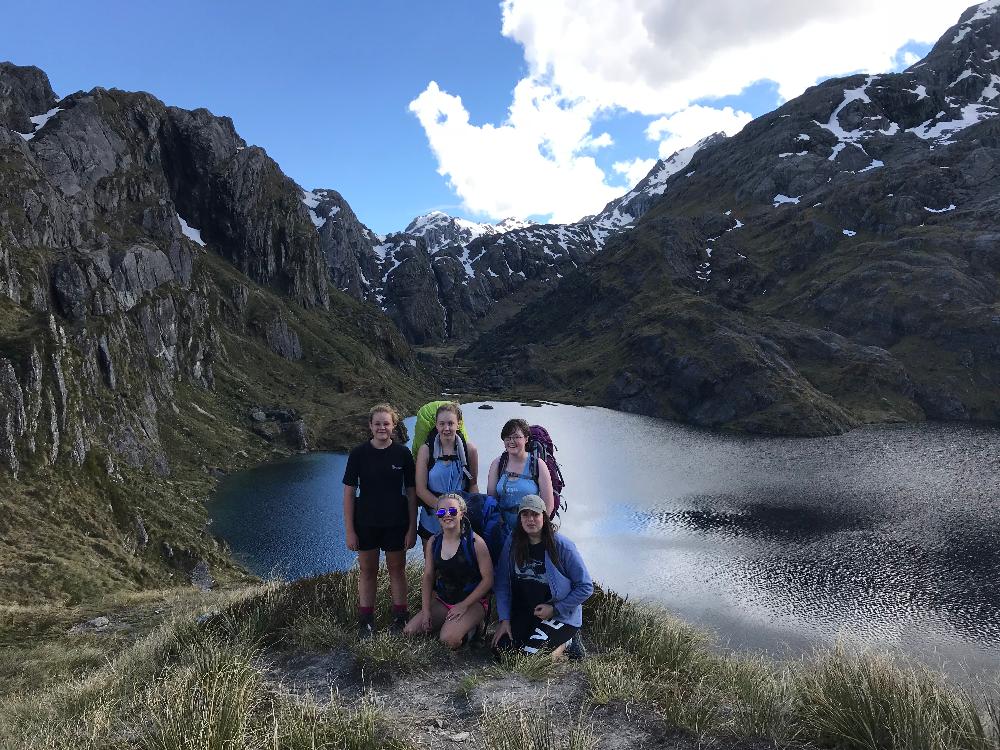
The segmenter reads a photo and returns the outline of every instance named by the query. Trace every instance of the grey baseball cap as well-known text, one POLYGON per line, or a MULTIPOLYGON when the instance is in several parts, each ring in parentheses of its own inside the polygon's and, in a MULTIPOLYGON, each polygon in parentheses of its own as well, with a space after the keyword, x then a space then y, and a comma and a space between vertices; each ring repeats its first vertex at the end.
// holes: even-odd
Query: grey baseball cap
POLYGON ((527 494, 521 499, 518 510, 519 513, 525 510, 530 510, 538 513, 545 514, 547 513, 546 507, 544 501, 540 496, 533 494, 527 494))

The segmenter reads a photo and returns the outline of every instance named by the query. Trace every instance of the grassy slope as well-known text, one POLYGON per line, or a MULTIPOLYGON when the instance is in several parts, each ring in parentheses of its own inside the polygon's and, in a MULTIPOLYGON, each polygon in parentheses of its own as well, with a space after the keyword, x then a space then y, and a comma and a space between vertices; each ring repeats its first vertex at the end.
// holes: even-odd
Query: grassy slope
MULTIPOLYGON (((194 561, 205 558, 217 578, 241 577, 223 548, 208 530, 204 503, 215 483, 208 470, 242 468, 291 450, 281 439, 271 443, 251 432, 251 406, 293 408, 306 420, 311 447, 342 448, 356 442, 364 433, 368 407, 376 401, 387 400, 413 409, 431 388, 419 371, 409 350, 384 316, 336 292, 331 311, 300 308, 253 284, 218 257, 202 253, 199 266, 222 291, 214 319, 225 354, 214 359, 215 389, 206 390, 178 381, 172 405, 162 405, 158 414, 160 436, 172 468, 167 478, 116 463, 122 481, 108 477, 106 454, 95 448, 83 468, 38 466, 15 481, 0 473, 0 601, 27 603, 42 598, 76 604, 116 590, 133 591, 185 580, 194 561), (305 356, 297 363, 274 355, 263 338, 261 320, 270 320, 279 310, 299 336, 305 356), (237 312, 228 301, 228 288, 237 282, 252 289, 244 326, 236 323, 237 312), (137 546, 136 516, 140 516, 150 539, 144 549, 137 546)), ((5 347, 28 337, 41 321, 8 304, 0 317, 5 347)))
MULTIPOLYGON (((66 635, 67 625, 98 610, 45 607, 0 607, 0 631, 15 625, 34 636, 4 651, 0 665, 0 748, 287 748, 396 748, 437 746, 442 740, 417 726, 437 717, 469 733, 466 739, 489 750, 579 748, 643 746, 642 741, 669 748, 727 747, 733 750, 768 747, 837 748, 853 750, 996 750, 1000 745, 997 687, 962 692, 939 676, 890 656, 840 650, 818 653, 791 664, 717 649, 704 635, 658 611, 598 590, 585 607, 585 629, 592 654, 584 662, 555 665, 542 657, 510 658, 495 666, 474 650, 448 654, 439 644, 384 635, 359 643, 351 636, 357 578, 351 573, 209 594, 175 591, 115 596, 101 603, 115 626, 102 634, 66 635), (333 690, 306 695, 295 688, 295 665, 309 672, 311 663, 335 668, 333 690), (194 618, 208 611, 216 612, 198 625, 194 618), (554 720, 562 731, 549 732, 554 720)), ((410 568, 411 605, 417 605, 419 569, 410 568)), ((383 588, 380 612, 389 605, 383 588)))

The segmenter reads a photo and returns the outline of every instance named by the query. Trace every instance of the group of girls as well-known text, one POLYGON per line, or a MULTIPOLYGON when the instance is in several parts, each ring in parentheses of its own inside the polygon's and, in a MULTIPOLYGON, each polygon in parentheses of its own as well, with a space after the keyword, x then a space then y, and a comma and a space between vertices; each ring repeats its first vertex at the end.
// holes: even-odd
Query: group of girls
POLYGON ((439 406, 435 416, 436 437, 419 448, 415 462, 410 451, 393 437, 400 417, 388 403, 371 408, 368 423, 373 437, 350 452, 344 476, 344 514, 347 546, 359 554, 359 633, 363 637, 374 633, 374 607, 380 550, 385 552, 393 604, 392 627, 410 636, 439 632, 440 641, 454 649, 485 627, 491 590, 495 595, 498 623, 491 642, 496 649, 519 649, 528 653, 546 650, 558 657, 582 625, 582 604, 594 590, 591 578, 575 545, 556 530, 551 519, 554 507, 552 484, 547 466, 529 452, 530 429, 525 419, 510 419, 500 432, 505 450, 490 465, 486 490, 496 498, 509 533, 497 560, 493 560, 484 540, 471 529, 465 497, 478 491, 478 450, 462 436, 462 412, 458 403, 448 402, 439 406), (421 611, 409 618, 405 572, 405 551, 414 546, 417 534, 423 539, 424 563, 421 591, 421 611))

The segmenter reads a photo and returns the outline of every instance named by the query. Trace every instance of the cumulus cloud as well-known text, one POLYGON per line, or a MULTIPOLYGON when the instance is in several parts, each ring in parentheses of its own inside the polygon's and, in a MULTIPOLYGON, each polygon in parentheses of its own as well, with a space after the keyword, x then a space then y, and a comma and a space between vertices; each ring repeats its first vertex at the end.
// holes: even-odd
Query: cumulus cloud
POLYGON ((583 96, 600 107, 620 106, 631 111, 654 115, 675 112, 697 99, 735 94, 756 80, 775 80, 784 99, 794 97, 820 78, 860 70, 881 71, 891 69, 896 51, 909 41, 932 42, 956 21, 970 0, 828 0, 819 4, 792 0, 705 0, 695 3, 670 0, 503 0, 503 34, 521 44, 533 75, 547 75, 567 97, 583 96))
POLYGON ((507 119, 502 125, 485 124, 480 126, 472 124, 460 97, 444 92, 434 81, 409 105, 424 129, 442 174, 470 211, 493 217, 544 215, 557 222, 573 222, 588 213, 594 213, 622 192, 622 188, 607 184, 604 173, 589 152, 610 144, 612 140, 606 132, 595 136, 590 131, 595 108, 586 101, 569 102, 545 85, 526 78, 517 85, 507 119))
POLYGON ((729 106, 719 109, 698 105, 693 105, 668 116, 660 117, 649 124, 646 129, 646 135, 649 139, 659 141, 659 158, 666 158, 676 151, 690 145, 706 135, 716 132, 722 132, 730 136, 734 135, 753 119, 749 113, 735 110, 729 106))
POLYGON ((620 161, 613 163, 612 168, 615 172, 624 176, 628 184, 633 186, 637 184, 646 176, 656 163, 656 159, 648 159, 636 158, 628 161, 620 161))
MULTIPOLYGON (((548 215, 559 222, 594 212, 624 189, 611 185, 591 154, 614 143, 609 133, 592 133, 595 116, 623 110, 651 117, 646 136, 658 142, 661 158, 717 130, 732 135, 751 119, 747 112, 705 106, 705 100, 733 95, 759 80, 774 80, 783 99, 792 98, 822 78, 857 71, 883 72, 899 66, 901 46, 932 41, 954 24, 970 0, 830 0, 819 4, 794 0, 706 0, 696 3, 654 0, 501 0, 503 34, 521 45, 530 72, 516 87, 507 120, 499 124, 472 125, 460 98, 431 83, 409 106, 424 128, 442 174, 470 210, 498 218, 510 215, 548 215)), ((648 171, 646 153, 615 162, 611 170, 633 184, 648 171)), ((909 65, 913 53, 902 56, 909 65)))

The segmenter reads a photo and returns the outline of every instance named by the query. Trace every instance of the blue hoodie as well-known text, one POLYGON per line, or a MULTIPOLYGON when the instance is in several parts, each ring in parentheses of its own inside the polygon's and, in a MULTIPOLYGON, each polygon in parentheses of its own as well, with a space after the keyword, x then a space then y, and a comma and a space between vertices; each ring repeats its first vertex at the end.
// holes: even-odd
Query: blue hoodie
MULTIPOLYGON (((546 550, 545 555, 545 565, 547 581, 552 595, 550 602, 555 610, 554 619, 576 627, 582 627, 582 603, 593 593, 593 581, 574 543, 557 532, 554 537, 559 559, 559 568, 554 564, 546 550)), ((499 620, 511 620, 513 561, 513 534, 507 538, 499 558, 494 584, 499 620)))

